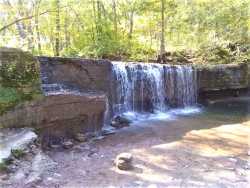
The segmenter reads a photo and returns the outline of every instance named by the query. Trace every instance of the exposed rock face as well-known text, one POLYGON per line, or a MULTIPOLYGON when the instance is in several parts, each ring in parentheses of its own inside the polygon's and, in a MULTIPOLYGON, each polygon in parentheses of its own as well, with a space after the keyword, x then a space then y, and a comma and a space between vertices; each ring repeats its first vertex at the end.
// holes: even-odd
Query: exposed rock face
POLYGON ((236 89, 247 88, 249 83, 248 76, 248 66, 245 62, 241 64, 236 64, 216 65, 212 65, 205 67, 198 68, 198 75, 199 87, 200 91, 210 91, 215 90, 232 89, 236 89))
POLYGON ((0 124, 4 127, 12 128, 29 127, 36 128, 42 132, 42 137, 48 142, 52 141, 55 142, 59 141, 61 142, 64 137, 74 137, 74 135, 78 133, 91 132, 100 132, 103 125, 104 114, 106 109, 106 99, 105 95, 101 94, 95 94, 91 94, 77 95, 63 95, 47 96, 42 99, 27 103, 16 108, 12 111, 8 112, 0 117, 0 124))
POLYGON ((38 57, 41 64, 41 71, 43 84, 54 84, 54 83, 66 85, 86 91, 104 91, 108 92, 110 88, 111 65, 110 61, 102 60, 77 59, 75 58, 56 58, 42 57, 38 57))
MULTIPOLYGON (((43 89, 46 90, 47 85, 52 87, 56 86, 63 87, 64 91, 67 90, 76 90, 82 92, 103 92, 107 96, 109 104, 108 107, 111 107, 112 101, 111 89, 112 67, 111 62, 107 60, 80 59, 78 58, 68 58, 46 57, 37 57, 40 62, 41 76, 43 89)), ((106 115, 109 116, 109 114, 106 115)))
POLYGON ((209 99, 213 99, 229 97, 235 97, 242 96, 247 94, 250 82, 250 69, 248 63, 243 63, 239 64, 233 64, 213 65, 197 68, 198 76, 199 94, 199 98, 200 102, 205 103, 209 99))

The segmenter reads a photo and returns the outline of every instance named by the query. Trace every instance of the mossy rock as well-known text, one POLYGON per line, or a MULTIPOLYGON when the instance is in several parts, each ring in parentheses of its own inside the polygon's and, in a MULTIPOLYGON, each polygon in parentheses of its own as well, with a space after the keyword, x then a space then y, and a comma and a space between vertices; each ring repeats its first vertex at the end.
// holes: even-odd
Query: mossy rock
POLYGON ((20 49, 2 47, 0 50, 0 115, 20 103, 28 100, 32 100, 42 95, 40 87, 40 75, 39 64, 37 60, 30 53, 19 50, 20 49))

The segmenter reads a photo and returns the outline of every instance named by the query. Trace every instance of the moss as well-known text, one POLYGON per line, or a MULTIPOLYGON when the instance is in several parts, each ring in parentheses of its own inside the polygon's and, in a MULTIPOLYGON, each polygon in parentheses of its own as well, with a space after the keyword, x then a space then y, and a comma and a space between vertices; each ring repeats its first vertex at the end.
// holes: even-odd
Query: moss
POLYGON ((25 152, 23 150, 19 149, 13 149, 12 148, 11 153, 16 159, 19 159, 25 155, 25 152))
POLYGON ((19 94, 15 88, 7 88, 0 86, 0 115, 4 113, 6 111, 10 109, 16 105, 21 99, 21 95, 19 94))
POLYGON ((27 91, 21 90, 17 88, 9 87, 4 87, 0 86, 0 115, 16 106, 18 104, 22 103, 26 101, 30 101, 34 99, 40 98, 42 95, 41 91, 37 89, 31 91, 27 91))
POLYGON ((26 101, 32 100, 37 98, 41 96, 42 94, 40 87, 40 73, 38 63, 30 53, 19 50, 18 49, 0 48, 0 57, 1 61, 0 70, 0 115, 16 106, 16 105, 26 101))

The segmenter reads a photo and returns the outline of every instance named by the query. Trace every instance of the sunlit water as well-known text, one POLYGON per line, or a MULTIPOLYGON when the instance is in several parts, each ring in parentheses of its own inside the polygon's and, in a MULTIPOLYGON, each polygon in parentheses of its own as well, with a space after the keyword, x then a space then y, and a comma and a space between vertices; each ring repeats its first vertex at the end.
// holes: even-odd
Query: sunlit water
POLYGON ((202 113, 202 108, 198 107, 184 107, 186 108, 182 108, 172 109, 165 112, 161 111, 160 111, 153 113, 145 113, 147 112, 142 113, 130 111, 122 114, 122 115, 133 122, 140 122, 153 120, 155 121, 159 120, 164 121, 174 120, 179 117, 182 116, 193 116, 202 113))
POLYGON ((135 111, 146 112, 150 110, 154 112, 155 111, 164 111, 173 105, 181 107, 191 106, 196 104, 197 98, 197 78, 195 69, 191 66, 169 65, 156 64, 144 63, 132 63, 116 62, 112 62, 113 67, 114 83, 115 100, 113 102, 113 110, 116 114, 119 113, 123 113, 129 111, 135 111))

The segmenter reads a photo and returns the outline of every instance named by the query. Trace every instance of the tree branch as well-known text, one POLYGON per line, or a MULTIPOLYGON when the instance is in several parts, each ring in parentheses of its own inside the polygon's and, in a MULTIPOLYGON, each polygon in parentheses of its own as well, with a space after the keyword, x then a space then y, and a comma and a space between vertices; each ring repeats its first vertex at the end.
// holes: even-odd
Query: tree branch
MULTIPOLYGON (((21 22, 22 21, 28 20, 33 18, 37 15, 35 14, 33 15, 31 15, 26 17, 20 18, 16 20, 15 20, 12 22, 6 25, 1 28, 0 29, 0 33, 11 26, 16 24, 17 23, 21 22)), ((47 10, 43 12, 38 14, 38 16, 40 16, 48 13, 55 12, 57 11, 54 10, 47 10)), ((63 8, 68 7, 66 6, 64 7, 60 7, 63 8)))

